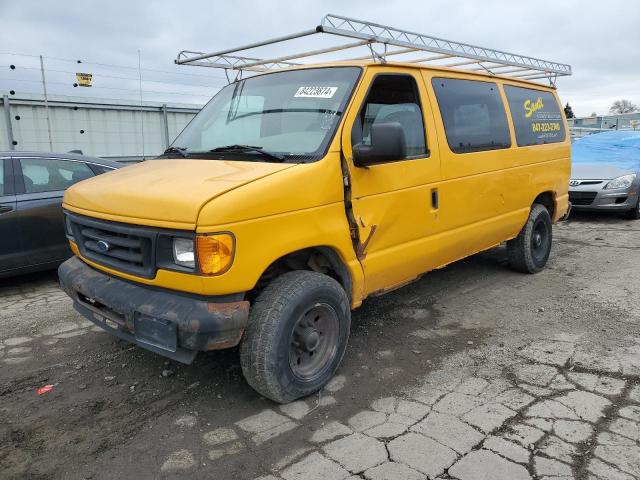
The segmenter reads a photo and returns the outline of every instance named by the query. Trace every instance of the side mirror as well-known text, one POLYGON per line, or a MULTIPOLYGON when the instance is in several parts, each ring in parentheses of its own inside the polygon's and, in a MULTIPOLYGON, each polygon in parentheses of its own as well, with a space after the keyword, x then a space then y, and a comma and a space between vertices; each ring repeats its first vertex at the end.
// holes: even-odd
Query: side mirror
POLYGON ((399 122, 390 122, 388 123, 375 123, 371 125, 371 145, 364 145, 360 143, 353 146, 353 161, 355 166, 360 167, 367 167, 373 164, 403 159, 407 155, 406 140, 403 128, 399 122))

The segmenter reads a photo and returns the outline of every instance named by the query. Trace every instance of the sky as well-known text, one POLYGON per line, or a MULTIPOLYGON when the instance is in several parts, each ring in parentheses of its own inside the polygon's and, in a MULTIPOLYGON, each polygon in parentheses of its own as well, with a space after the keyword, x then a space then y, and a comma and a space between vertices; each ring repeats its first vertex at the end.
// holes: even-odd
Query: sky
MULTIPOLYGON (((174 60, 179 50, 214 51, 315 27, 326 13, 348 16, 440 37, 572 65, 573 76, 558 79, 557 85, 561 101, 570 103, 576 115, 605 114, 614 100, 626 98, 640 106, 640 0, 529 1, 511 0, 401 0, 389 1, 369 0, 277 1, 237 0, 230 2, 215 0, 134 1, 0 0, 0 96, 14 90, 14 96, 42 91, 38 55, 44 56, 48 94, 113 98, 181 103, 203 103, 227 82, 222 70, 175 65, 174 60), (76 72, 93 73, 93 88, 73 87, 76 72)), ((327 46, 313 37, 302 48, 327 46)), ((292 51, 279 49, 269 53, 284 55, 292 51)))

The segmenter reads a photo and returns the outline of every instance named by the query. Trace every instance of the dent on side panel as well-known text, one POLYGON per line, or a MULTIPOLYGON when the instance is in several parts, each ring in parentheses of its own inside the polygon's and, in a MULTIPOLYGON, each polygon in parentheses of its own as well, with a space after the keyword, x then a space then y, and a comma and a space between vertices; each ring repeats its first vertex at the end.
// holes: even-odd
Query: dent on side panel
POLYGON ((430 254, 426 251, 419 255, 413 255, 418 252, 414 247, 435 233, 439 228, 438 211, 430 206, 430 185, 422 185, 392 192, 364 197, 354 201, 354 210, 361 236, 367 241, 365 255, 362 261, 366 277, 366 291, 371 293, 395 287, 417 277, 423 272, 430 269, 430 254))

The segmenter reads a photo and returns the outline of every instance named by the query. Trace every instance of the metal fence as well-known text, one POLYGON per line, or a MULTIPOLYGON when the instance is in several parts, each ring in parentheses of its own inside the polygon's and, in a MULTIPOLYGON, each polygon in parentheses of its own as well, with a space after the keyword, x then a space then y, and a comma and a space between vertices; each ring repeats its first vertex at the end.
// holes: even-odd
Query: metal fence
POLYGON ((39 95, 26 95, 21 98, 11 98, 4 94, 0 108, 0 150, 41 151, 65 152, 72 150, 81 150, 84 154, 119 160, 138 160, 160 154, 200 109, 193 106, 149 102, 139 103, 123 101, 106 102, 81 98, 63 98, 49 97, 47 102, 39 95))
POLYGON ((595 116, 569 119, 568 120, 572 138, 578 138, 596 133, 614 130, 636 130, 640 131, 640 112, 624 114, 595 116))
POLYGON ((145 63, 142 52, 123 58, 121 64, 105 63, 101 60, 88 58, 64 58, 0 51, 0 150, 19 150, 58 151, 81 150, 86 154, 117 159, 126 158, 139 159, 160 154, 209 98, 228 82, 224 74, 206 69, 194 70, 171 64, 151 65, 145 63))

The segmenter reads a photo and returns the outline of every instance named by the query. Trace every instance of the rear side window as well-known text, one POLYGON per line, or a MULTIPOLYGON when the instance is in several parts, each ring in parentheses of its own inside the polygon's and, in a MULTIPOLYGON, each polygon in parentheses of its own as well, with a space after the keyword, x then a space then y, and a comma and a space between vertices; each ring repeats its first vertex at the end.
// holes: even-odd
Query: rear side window
POLYGON ((444 124, 448 144, 453 153, 466 153, 507 148, 511 146, 510 135, 505 110, 496 83, 443 78, 433 78, 432 82, 444 124))
POLYGON ((563 142, 566 137, 561 111, 554 95, 548 92, 525 88, 505 85, 504 87, 511 112, 518 146, 524 146, 563 142))
POLYGON ((24 181, 26 194, 58 191, 62 191, 79 181, 95 176, 91 170, 85 163, 65 160, 32 158, 19 159, 24 181))

